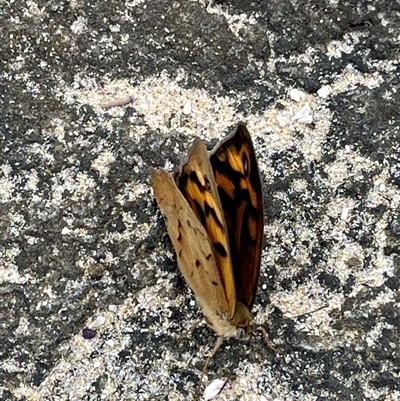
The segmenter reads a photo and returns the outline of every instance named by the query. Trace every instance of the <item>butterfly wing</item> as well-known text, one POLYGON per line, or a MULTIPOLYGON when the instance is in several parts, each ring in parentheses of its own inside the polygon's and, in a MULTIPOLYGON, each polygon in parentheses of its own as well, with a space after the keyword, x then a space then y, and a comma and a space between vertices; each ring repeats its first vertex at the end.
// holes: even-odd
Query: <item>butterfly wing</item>
POLYGON ((177 255, 178 264, 187 282, 196 295, 205 315, 211 320, 217 311, 228 316, 231 308, 228 304, 214 254, 214 248, 205 229, 196 216, 177 186, 172 176, 164 170, 152 170, 152 185, 156 199, 162 213, 166 218, 166 226, 177 255))
POLYGON ((251 309, 254 303, 260 268, 264 222, 262 189, 258 167, 253 145, 250 135, 244 123, 238 123, 234 132, 220 143, 210 154, 210 160, 215 178, 228 232, 233 268, 236 293, 236 298, 251 309))
POLYGON ((189 153, 187 161, 183 165, 180 173, 177 177, 178 186, 197 218, 207 233, 212 245, 213 253, 228 304, 229 308, 228 319, 232 317, 234 313, 236 300, 235 288, 229 243, 224 215, 209 158, 208 153, 204 144, 200 139, 196 139, 189 153))

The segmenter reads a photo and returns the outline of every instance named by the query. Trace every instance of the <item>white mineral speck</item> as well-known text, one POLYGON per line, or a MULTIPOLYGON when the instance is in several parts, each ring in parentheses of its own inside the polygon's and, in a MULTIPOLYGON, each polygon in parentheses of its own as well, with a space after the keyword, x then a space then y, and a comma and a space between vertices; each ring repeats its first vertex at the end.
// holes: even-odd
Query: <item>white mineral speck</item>
POLYGON ((93 322, 91 325, 91 328, 96 328, 102 326, 106 322, 106 318, 102 316, 98 316, 93 322))
POLYGON ((227 379, 216 379, 208 386, 207 387, 204 392, 204 399, 206 400, 210 400, 214 398, 220 394, 224 387, 228 388, 228 386, 227 379))
POLYGON ((182 113, 186 115, 192 114, 191 113, 192 109, 191 102, 192 101, 187 101, 183 108, 182 113))
POLYGON ((108 310, 111 312, 116 313, 117 311, 117 306, 112 304, 111 303, 108 307, 108 310))
POLYGON ((330 88, 328 86, 324 86, 320 88, 317 92, 318 96, 322 98, 327 98, 329 96, 330 92, 330 88))
POLYGON ((292 117, 292 121, 297 121, 301 123, 310 123, 313 121, 311 111, 311 109, 308 103, 307 103, 292 117))
POLYGON ((342 209, 341 216, 341 220, 347 220, 349 215, 349 208, 346 208, 346 207, 342 209))
POLYGON ((289 93, 290 98, 296 102, 298 102, 305 97, 305 93, 304 92, 297 89, 291 89, 289 93))
POLYGON ((68 227, 64 227, 61 232, 62 235, 66 235, 70 233, 70 229, 68 227))

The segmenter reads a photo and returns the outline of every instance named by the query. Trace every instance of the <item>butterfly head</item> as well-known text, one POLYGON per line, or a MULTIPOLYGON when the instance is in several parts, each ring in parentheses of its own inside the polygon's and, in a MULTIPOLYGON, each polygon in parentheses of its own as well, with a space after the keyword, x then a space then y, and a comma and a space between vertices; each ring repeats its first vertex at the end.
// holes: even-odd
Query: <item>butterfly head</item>
POLYGON ((233 316, 230 320, 230 324, 236 328, 236 337, 240 338, 247 337, 250 332, 252 331, 251 327, 252 315, 248 307, 244 304, 239 301, 236 301, 235 311, 233 316))

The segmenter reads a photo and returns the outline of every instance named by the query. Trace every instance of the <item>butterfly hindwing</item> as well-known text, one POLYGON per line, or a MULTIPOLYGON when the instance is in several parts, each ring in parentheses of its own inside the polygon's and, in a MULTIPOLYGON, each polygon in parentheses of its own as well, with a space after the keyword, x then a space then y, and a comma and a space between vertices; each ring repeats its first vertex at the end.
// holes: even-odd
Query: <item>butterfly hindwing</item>
POLYGON ((218 144, 211 154, 210 159, 222 206, 228 231, 237 300, 243 302, 250 310, 254 303, 260 269, 264 221, 262 189, 258 167, 252 142, 249 132, 243 123, 239 123, 233 133, 218 144))

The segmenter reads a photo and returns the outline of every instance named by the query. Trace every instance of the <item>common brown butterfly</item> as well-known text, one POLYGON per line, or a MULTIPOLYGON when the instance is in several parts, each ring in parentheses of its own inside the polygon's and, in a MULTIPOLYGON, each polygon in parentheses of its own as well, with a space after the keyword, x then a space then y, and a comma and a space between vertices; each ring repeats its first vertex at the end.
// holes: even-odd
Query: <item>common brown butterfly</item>
POLYGON ((264 221, 262 189, 258 166, 251 137, 244 123, 239 122, 233 133, 224 139, 208 154, 203 140, 196 138, 178 174, 174 177, 164 170, 152 170, 152 185, 157 202, 162 213, 166 218, 166 226, 176 252, 179 267, 187 282, 194 292, 208 324, 220 337, 209 358, 213 356, 226 337, 241 337, 251 331, 252 309, 255 298, 260 269, 264 221))

